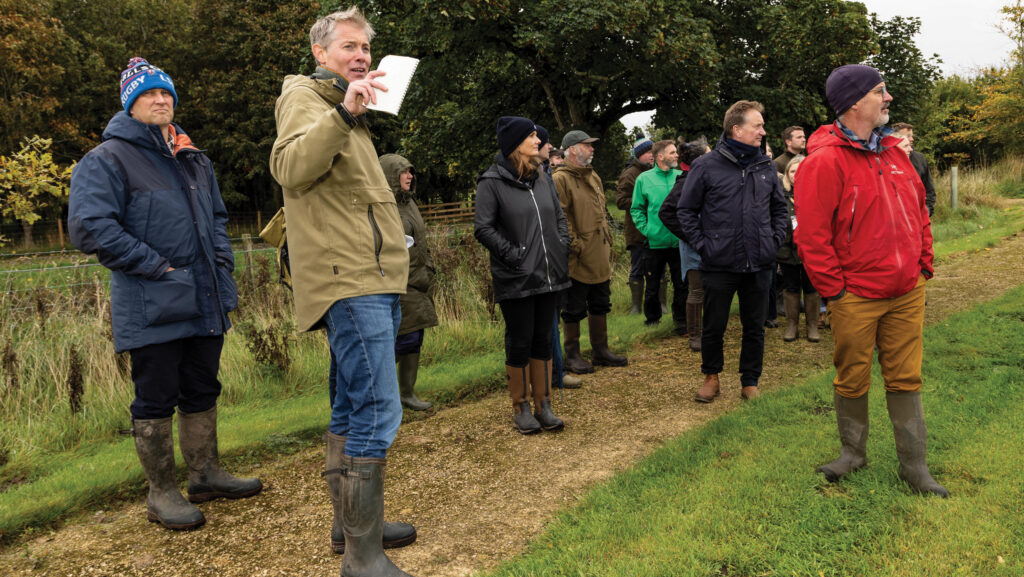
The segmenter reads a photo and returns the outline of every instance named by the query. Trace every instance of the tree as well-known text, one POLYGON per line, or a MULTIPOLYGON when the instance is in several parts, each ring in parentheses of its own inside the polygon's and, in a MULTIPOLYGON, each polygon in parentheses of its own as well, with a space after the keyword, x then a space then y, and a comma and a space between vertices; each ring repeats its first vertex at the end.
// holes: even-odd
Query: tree
POLYGON ((2 216, 15 219, 22 223, 26 247, 32 247, 32 225, 46 214, 59 216, 59 211, 53 210, 67 202, 72 166, 62 167, 54 163, 50 152, 51 140, 33 136, 24 139, 21 149, 10 157, 0 156, 0 198, 3 202, 2 216))
POLYGON ((894 122, 901 121, 921 126, 925 119, 925 110, 935 82, 940 78, 939 65, 941 61, 936 54, 927 59, 912 40, 920 31, 921 23, 919 18, 897 16, 887 21, 880 20, 875 13, 870 18, 872 28, 878 37, 879 47, 878 53, 871 57, 867 63, 879 69, 893 98, 890 115, 894 122))

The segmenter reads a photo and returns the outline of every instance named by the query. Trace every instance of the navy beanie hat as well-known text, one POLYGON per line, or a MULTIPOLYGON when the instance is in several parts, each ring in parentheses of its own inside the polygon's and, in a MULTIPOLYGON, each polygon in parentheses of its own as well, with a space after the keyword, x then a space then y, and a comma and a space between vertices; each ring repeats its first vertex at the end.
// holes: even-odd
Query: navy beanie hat
POLYGON ((175 109, 179 100, 170 76, 141 57, 135 57, 130 60, 126 69, 121 73, 120 82, 120 97, 124 110, 129 113, 136 99, 143 93, 149 90, 161 88, 169 91, 173 97, 175 109))
POLYGON ((540 147, 542 147, 550 141, 550 135, 548 131, 543 127, 539 125, 536 125, 536 129, 537 135, 540 140, 540 147))
POLYGON ((867 94, 876 86, 884 81, 879 71, 871 66, 856 64, 841 66, 833 70, 826 81, 826 96, 829 103, 837 115, 841 115, 867 94))
POLYGON ((533 132, 538 131, 533 121, 526 118, 514 116, 504 116, 499 118, 497 125, 497 140, 499 148, 502 154, 507 157, 533 132))

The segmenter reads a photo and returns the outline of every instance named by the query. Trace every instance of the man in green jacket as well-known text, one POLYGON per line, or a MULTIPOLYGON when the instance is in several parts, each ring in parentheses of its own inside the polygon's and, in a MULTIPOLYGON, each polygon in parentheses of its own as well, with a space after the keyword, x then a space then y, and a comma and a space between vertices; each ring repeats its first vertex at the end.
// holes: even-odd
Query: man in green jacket
POLYGON ((312 76, 286 76, 275 110, 278 135, 271 153, 270 170, 283 189, 298 330, 326 329, 331 353, 330 375, 332 411, 327 440, 325 476, 335 511, 331 540, 335 551, 345 550, 341 576, 406 576, 384 554, 381 546, 401 546, 415 541, 415 530, 411 525, 383 523, 383 483, 386 452, 395 438, 402 415, 396 372, 394 348, 401 318, 399 295, 406 293, 410 258, 396 201, 380 166, 364 116, 367 104, 376 102, 376 90, 386 90, 379 71, 371 71, 370 41, 374 31, 357 7, 323 16, 310 30, 311 51, 318 65, 312 76))
POLYGON ((630 213, 639 232, 646 237, 648 245, 644 260, 644 272, 646 283, 644 305, 645 325, 657 325, 663 313, 658 296, 658 281, 664 273, 665 265, 668 264, 673 291, 672 312, 676 334, 686 334, 685 307, 687 288, 682 281, 680 256, 678 248, 678 239, 661 222, 658 213, 681 171, 677 169, 679 154, 673 140, 662 140, 653 145, 655 167, 637 176, 630 213))

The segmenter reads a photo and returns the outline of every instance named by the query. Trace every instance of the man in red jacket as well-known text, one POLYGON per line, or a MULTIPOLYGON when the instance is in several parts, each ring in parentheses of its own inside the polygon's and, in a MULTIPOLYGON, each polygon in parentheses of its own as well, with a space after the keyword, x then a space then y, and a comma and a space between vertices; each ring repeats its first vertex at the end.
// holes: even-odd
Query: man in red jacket
POLYGON ((948 491, 933 479, 926 465, 926 433, 921 400, 922 338, 926 282, 933 274, 932 237, 923 184, 906 155, 898 147, 899 139, 890 136, 888 107, 892 99, 878 70, 864 65, 846 65, 833 70, 826 83, 826 95, 838 118, 834 124, 822 126, 808 140, 808 158, 802 163, 795 201, 797 225, 793 238, 813 285, 829 300, 835 346, 834 400, 842 449, 838 459, 818 468, 831 483, 867 464, 868 398, 873 351, 877 347, 900 465, 898 474, 914 491, 948 497, 948 491))

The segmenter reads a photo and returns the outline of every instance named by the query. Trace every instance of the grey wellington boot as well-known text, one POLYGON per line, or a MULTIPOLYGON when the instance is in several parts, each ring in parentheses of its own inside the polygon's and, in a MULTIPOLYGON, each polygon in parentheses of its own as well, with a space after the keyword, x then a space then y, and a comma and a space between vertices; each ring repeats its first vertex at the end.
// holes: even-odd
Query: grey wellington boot
POLYGON ((834 402, 841 445, 840 455, 838 459, 818 468, 817 471, 823 473, 829 482, 835 482, 844 476, 867 465, 866 449, 869 427, 868 404, 868 394, 854 399, 844 397, 834 392, 834 402))
POLYGON ((631 307, 628 314, 642 314, 643 310, 643 300, 644 284, 643 280, 631 280, 629 283, 631 294, 631 307))
POLYGON ((422 411, 430 408, 432 405, 428 402, 420 400, 416 395, 414 389, 417 378, 420 355, 419 353, 397 355, 398 371, 398 376, 401 404, 405 407, 415 411, 422 411))
POLYGON ((146 420, 132 419, 132 427, 137 453, 149 485, 149 492, 146 503, 148 521, 157 522, 169 529, 180 530, 196 528, 205 523, 205 518, 202 512, 183 497, 176 483, 172 426, 172 417, 160 419, 146 420))
POLYGON ((817 292, 809 294, 805 293, 804 297, 807 334, 807 340, 815 343, 820 341, 820 335, 818 327, 820 308, 820 296, 817 292))
POLYGON ((218 498, 240 499, 254 496, 262 490, 263 486, 258 478, 236 478, 222 469, 219 463, 217 436, 217 408, 213 408, 199 413, 179 413, 179 445, 189 469, 188 500, 196 504, 218 498))
POLYGON ((383 494, 386 459, 354 457, 349 459, 348 466, 340 475, 341 482, 342 520, 346 549, 340 575, 344 577, 411 577, 392 563, 385 554, 382 544, 384 499, 383 494))
MULTIPOLYGON (((329 495, 331 499, 334 511, 331 533, 331 545, 334 553, 342 555, 345 551, 345 543, 342 520, 343 516, 343 504, 341 490, 341 473, 348 468, 349 458, 344 452, 347 437, 336 435, 328 431, 325 435, 326 443, 325 456, 326 470, 321 474, 327 481, 329 495)), ((399 548, 412 544, 417 539, 417 532, 413 525, 397 522, 385 522, 382 533, 382 542, 383 548, 399 548)))
POLYGON ((667 303, 667 290, 668 280, 662 277, 660 284, 658 294, 662 312, 663 315, 666 315, 670 313, 669 307, 667 303))
POLYGON ((924 494, 931 493, 945 498, 949 497, 949 492, 934 480, 928 469, 926 461, 926 439, 927 433, 923 415, 923 409, 920 392, 886 392, 888 412, 893 425, 896 448, 900 463, 898 474, 901 479, 908 483, 914 491, 924 494))
POLYGON ((553 432, 563 430, 564 422, 554 414, 550 406, 550 389, 552 365, 552 360, 530 359, 529 363, 530 379, 534 404, 534 416, 543 430, 553 432))
MULTIPOLYGON (((786 290, 782 291, 786 326, 784 331, 783 338, 784 342, 794 342, 798 337, 798 333, 800 309, 800 294, 786 290)), ((808 327, 810 322, 808 319, 808 327)))

